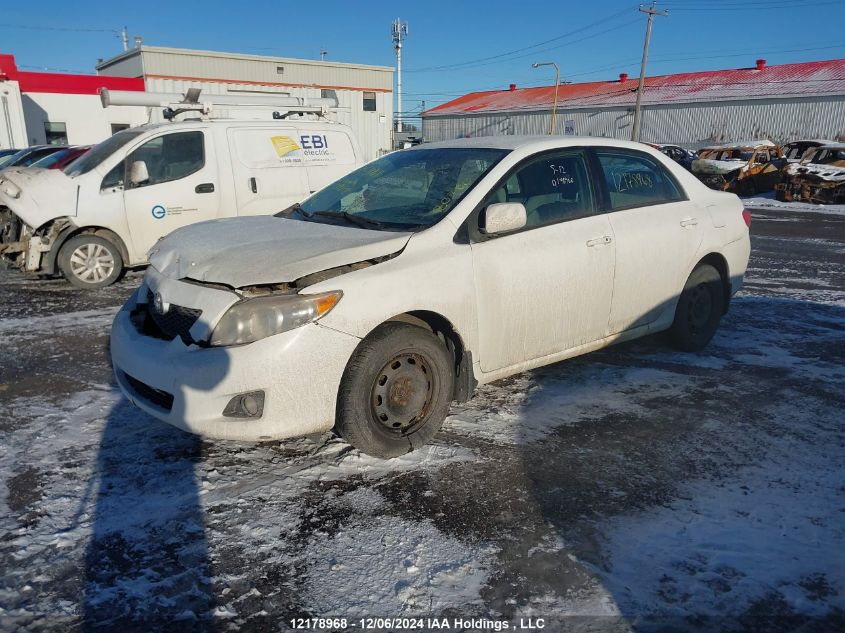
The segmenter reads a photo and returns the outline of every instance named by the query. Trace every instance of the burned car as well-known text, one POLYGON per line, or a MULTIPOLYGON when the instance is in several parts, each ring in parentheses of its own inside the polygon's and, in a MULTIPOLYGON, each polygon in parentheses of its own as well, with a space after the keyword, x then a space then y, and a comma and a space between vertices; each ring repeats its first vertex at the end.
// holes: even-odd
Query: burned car
POLYGON ((789 164, 801 162, 808 150, 814 149, 824 145, 832 144, 835 141, 819 139, 809 139, 805 140, 795 140, 782 146, 783 154, 789 164))
POLYGON ((691 168, 692 161, 696 159, 696 154, 692 151, 677 145, 669 144, 647 143, 646 144, 656 149, 670 158, 682 166, 689 171, 691 168))
POLYGON ((776 184, 776 199, 783 201, 798 201, 825 204, 845 203, 845 143, 832 143, 817 148, 809 152, 801 162, 788 165, 784 171, 783 182, 776 184))
POLYGON ((780 170, 786 162, 781 148, 769 141, 752 141, 752 142, 704 148, 699 151, 699 158, 693 161, 691 170, 704 184, 713 189, 727 191, 743 195, 749 195, 772 190, 781 178, 780 170))

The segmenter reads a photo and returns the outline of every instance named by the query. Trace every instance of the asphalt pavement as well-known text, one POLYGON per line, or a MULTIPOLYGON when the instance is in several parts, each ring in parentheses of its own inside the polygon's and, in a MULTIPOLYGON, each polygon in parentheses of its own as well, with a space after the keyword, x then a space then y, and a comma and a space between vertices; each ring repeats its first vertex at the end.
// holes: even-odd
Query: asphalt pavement
POLYGON ((362 455, 331 435, 255 445, 203 440, 156 421, 128 404, 115 389, 106 351, 113 314, 142 278, 137 271, 102 293, 84 293, 59 280, 42 280, 0 270, 0 508, 0 630, 243 631, 342 629, 340 621, 311 621, 307 618, 346 618, 347 630, 433 630, 441 617, 468 630, 493 630, 495 622, 571 631, 686 630, 845 631, 845 248, 845 216, 762 209, 754 212, 751 262, 745 284, 711 345, 701 354, 676 353, 656 335, 483 386, 471 402, 455 406, 433 445, 388 463, 362 455), (379 622, 366 619, 399 616, 421 621, 379 622))

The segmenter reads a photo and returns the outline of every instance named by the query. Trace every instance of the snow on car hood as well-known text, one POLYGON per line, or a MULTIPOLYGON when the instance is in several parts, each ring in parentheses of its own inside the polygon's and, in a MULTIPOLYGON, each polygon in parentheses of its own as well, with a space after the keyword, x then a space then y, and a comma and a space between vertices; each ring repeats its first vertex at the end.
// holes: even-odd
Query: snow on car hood
POLYGON ((22 220, 31 227, 38 228, 48 221, 56 218, 76 215, 77 195, 78 185, 60 170, 36 168, 13 168, 0 172, 0 204, 7 206, 22 220))
POLYGON ((178 229, 161 240, 150 250, 148 259, 151 265, 165 276, 174 279, 190 278, 199 281, 225 284, 237 288, 246 286, 290 282, 309 274, 344 265, 392 254, 404 248, 412 234, 371 230, 265 216, 213 220, 178 229))
POLYGON ((807 163, 805 164, 796 163, 788 166, 786 173, 790 176, 801 176, 808 175, 817 177, 822 180, 833 182, 845 182, 845 167, 828 164, 807 163))
POLYGON ((691 168, 693 173, 710 174, 725 174, 730 173, 747 165, 747 161, 737 159, 723 160, 701 159, 697 159, 692 162, 691 168))

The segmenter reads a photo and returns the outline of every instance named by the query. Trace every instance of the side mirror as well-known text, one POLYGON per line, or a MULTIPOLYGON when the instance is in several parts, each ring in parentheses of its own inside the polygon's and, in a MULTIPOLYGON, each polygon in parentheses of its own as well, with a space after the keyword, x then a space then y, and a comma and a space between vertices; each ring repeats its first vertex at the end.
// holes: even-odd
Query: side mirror
POLYGON ((135 161, 130 165, 129 175, 128 177, 131 184, 137 186, 149 180, 149 174, 145 161, 135 161))
POLYGON ((484 233, 490 235, 504 233, 516 230, 525 226, 527 221, 527 213, 524 205, 520 203, 494 203, 486 207, 480 229, 484 233))

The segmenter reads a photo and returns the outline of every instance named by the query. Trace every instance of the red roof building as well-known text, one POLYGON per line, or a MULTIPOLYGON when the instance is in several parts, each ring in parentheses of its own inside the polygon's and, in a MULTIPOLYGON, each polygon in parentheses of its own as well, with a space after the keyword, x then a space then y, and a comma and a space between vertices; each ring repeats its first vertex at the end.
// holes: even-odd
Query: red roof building
MULTIPOLYGON (((711 142, 767 137, 781 142, 799 137, 834 137, 845 132, 845 59, 832 60, 768 66, 763 59, 750 68, 684 73, 647 77, 643 93, 643 140, 698 145, 711 142)), ((520 89, 512 85, 509 89, 471 93, 423 112, 423 130, 426 141, 459 137, 504 133, 543 133, 547 131, 555 91, 554 86, 520 89)), ((559 85, 556 130, 582 135, 630 138, 632 113, 639 80, 623 74, 614 80, 559 85)))
POLYGON ((0 148, 19 147, 48 143, 57 144, 85 145, 100 142, 119 129, 146 122, 148 115, 145 107, 122 107, 103 109, 98 94, 100 88, 105 87, 111 90, 145 91, 144 79, 65 73, 24 71, 19 69, 13 55, 0 54, 0 144, 0 148))

